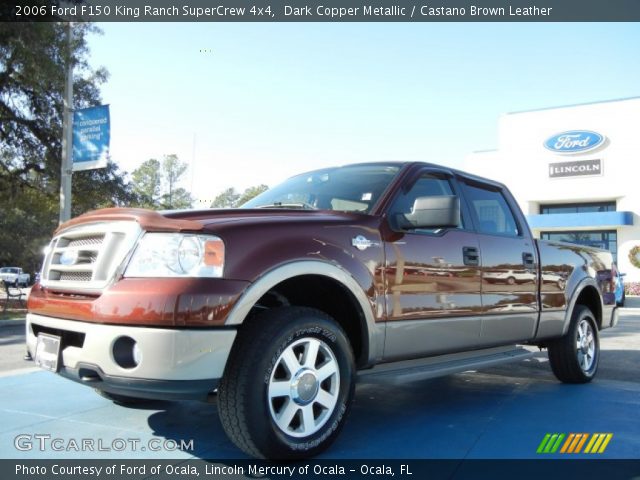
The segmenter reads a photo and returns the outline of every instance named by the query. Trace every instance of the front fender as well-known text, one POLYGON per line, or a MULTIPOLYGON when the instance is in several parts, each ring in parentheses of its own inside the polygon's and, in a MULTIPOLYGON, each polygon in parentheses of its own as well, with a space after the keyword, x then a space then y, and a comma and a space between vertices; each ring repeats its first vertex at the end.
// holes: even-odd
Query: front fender
POLYGON ((258 300, 274 287, 284 281, 298 276, 309 275, 325 276, 338 282, 342 285, 354 296, 364 316, 366 329, 365 336, 368 342, 368 363, 374 363, 382 357, 384 346, 384 326, 376 324, 374 312, 375 307, 355 278, 346 270, 338 265, 320 260, 299 260, 278 266, 259 277, 244 293, 236 303, 227 318, 225 325, 238 325, 242 323, 258 300))

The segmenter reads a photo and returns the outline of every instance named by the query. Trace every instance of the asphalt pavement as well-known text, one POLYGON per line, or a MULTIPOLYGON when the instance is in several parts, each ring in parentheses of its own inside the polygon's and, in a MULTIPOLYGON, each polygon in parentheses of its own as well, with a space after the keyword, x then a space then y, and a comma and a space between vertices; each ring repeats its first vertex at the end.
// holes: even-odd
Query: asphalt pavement
MULTIPOLYGON (((352 411, 336 443, 321 458, 340 459, 541 459, 537 450, 546 433, 611 433, 612 437, 604 452, 597 454, 598 459, 640 459, 640 316, 640 299, 629 299, 629 308, 622 309, 618 327, 604 331, 601 337, 602 354, 597 378, 587 385, 565 385, 558 382, 550 371, 545 352, 537 353, 532 359, 484 370, 402 385, 358 385, 352 411)), ((32 362, 22 361, 24 336, 23 325, 0 325, 0 458, 191 458, 242 459, 243 455, 227 440, 219 422, 215 403, 181 402, 152 402, 132 408, 117 405, 99 396, 92 390, 47 372, 34 369, 32 362), (70 442, 88 439, 101 444, 105 451, 52 448, 52 439, 58 439, 58 446, 68 447, 70 442), (42 443, 33 440, 36 434, 50 437, 42 443)), ((559 454, 547 454, 546 458, 558 458, 559 454)))

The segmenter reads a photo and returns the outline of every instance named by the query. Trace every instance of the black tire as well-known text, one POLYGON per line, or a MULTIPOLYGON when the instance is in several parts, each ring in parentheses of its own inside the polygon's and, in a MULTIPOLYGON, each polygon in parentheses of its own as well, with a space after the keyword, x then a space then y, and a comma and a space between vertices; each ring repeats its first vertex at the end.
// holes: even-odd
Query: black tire
POLYGON ((599 336, 595 318, 590 309, 582 305, 576 305, 573 312, 569 329, 566 335, 550 344, 548 350, 549 361, 554 375, 561 381, 565 383, 577 384, 590 382, 594 377, 597 371, 600 354, 599 336))
POLYGON ((511 276, 507 278, 507 284, 510 285, 514 285, 516 283, 516 279, 513 277, 511 276))
POLYGON ((146 399, 142 398, 132 397, 116 394, 111 393, 95 388, 96 393, 105 398, 112 401, 117 404, 125 406, 132 405, 136 405, 153 402, 153 400, 146 399))
POLYGON ((218 407, 221 423, 227 435, 242 451, 254 457, 281 460, 307 458, 316 455, 326 449, 336 438, 347 416, 353 396, 355 381, 355 369, 352 349, 344 332, 331 317, 317 310, 304 307, 282 307, 265 312, 245 322, 240 329, 218 389, 218 407))

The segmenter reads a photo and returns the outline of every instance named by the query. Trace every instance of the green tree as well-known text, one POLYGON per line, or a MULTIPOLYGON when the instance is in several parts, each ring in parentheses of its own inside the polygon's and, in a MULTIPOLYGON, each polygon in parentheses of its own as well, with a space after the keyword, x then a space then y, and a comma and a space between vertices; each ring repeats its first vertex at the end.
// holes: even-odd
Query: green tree
POLYGON ((88 211, 101 208, 130 206, 135 201, 136 197, 130 184, 125 180, 126 176, 115 163, 110 160, 105 168, 77 172, 73 173, 72 194, 72 218, 88 211))
POLYGON ((153 209, 158 207, 160 199, 160 191, 162 178, 160 168, 160 162, 155 159, 149 159, 134 171, 132 175, 133 191, 137 198, 137 205, 141 207, 153 209))
POLYGON ((268 185, 261 184, 261 185, 249 187, 241 194, 236 191, 235 188, 231 187, 225 190, 216 196, 210 206, 210 208, 235 208, 242 205, 261 193, 268 189, 268 185))
POLYGON ((176 154, 165 155, 162 163, 163 183, 164 194, 162 200, 163 208, 172 209, 189 208, 193 201, 191 195, 183 188, 177 186, 187 169, 187 164, 179 160, 176 154))
POLYGON ((194 200, 190 193, 185 189, 181 187, 174 189, 168 201, 165 201, 164 208, 171 209, 184 209, 191 208, 194 200))
POLYGON ((236 207, 237 201, 240 197, 240 194, 236 192, 235 188, 231 187, 222 192, 216 196, 210 206, 212 208, 231 208, 236 207))
POLYGON ((268 189, 268 185, 262 184, 261 185, 249 187, 244 191, 237 201, 237 206, 240 206, 252 199, 256 196, 262 193, 268 189))
MULTIPOLYGON (((88 66, 86 36, 99 31, 89 23, 74 24, 70 56, 66 39, 66 25, 55 23, 5 23, 0 31, 0 146, 7 155, 3 156, 1 166, 3 175, 19 183, 30 183, 29 171, 42 174, 39 178, 49 194, 58 194, 60 174, 63 98, 67 62, 72 62, 74 72, 74 109, 101 104, 99 87, 109 76, 104 68, 93 70, 88 66)), ((90 172, 85 175, 77 175, 78 181, 92 183, 94 175, 90 172)))
MULTIPOLYGON (((65 23, 4 23, 0 31, 0 206, 0 264, 12 264, 33 270, 40 264, 42 249, 48 242, 58 222, 63 100, 63 95, 67 66, 71 61, 74 71, 74 109, 101 104, 99 87, 108 77, 105 68, 91 69, 88 63, 87 34, 99 32, 93 25, 85 23, 74 24, 70 51, 67 43, 65 23)), ((126 204, 131 198, 130 186, 122 179, 126 177, 111 161, 107 168, 74 173, 72 196, 73 216, 94 208, 126 204)))
POLYGON ((154 209, 179 209, 190 208, 193 202, 191 195, 183 188, 178 186, 187 168, 187 164, 180 161, 176 154, 164 155, 162 162, 155 159, 150 159, 146 161, 132 173, 133 191, 136 198, 133 203, 140 207, 154 209))

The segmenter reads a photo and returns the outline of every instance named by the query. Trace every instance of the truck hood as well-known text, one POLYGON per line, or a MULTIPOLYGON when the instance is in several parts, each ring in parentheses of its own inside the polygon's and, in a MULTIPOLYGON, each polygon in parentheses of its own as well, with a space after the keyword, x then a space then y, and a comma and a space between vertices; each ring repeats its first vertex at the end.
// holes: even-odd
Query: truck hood
POLYGON ((171 232, 187 231, 196 232, 205 230, 216 225, 233 225, 295 222, 302 221, 307 222, 311 221, 320 223, 342 221, 362 221, 362 214, 324 210, 312 211, 306 210, 262 209, 220 209, 157 211, 136 208, 109 208, 88 212, 67 222, 58 227, 56 234, 71 227, 83 224, 114 221, 137 221, 143 230, 171 232))

